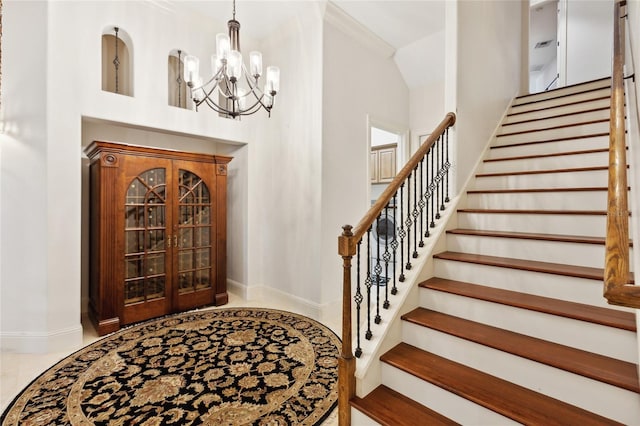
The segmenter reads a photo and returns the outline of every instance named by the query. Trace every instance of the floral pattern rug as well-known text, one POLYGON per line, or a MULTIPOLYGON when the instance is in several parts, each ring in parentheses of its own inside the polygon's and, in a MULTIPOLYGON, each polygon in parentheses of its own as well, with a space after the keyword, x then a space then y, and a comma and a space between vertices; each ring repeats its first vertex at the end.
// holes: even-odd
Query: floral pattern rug
POLYGON ((41 375, 17 396, 0 418, 2 425, 312 425, 320 424, 336 406, 338 389, 337 369, 340 341, 332 331, 312 319, 288 312, 267 309, 241 308, 190 312, 153 320, 119 331, 84 348, 59 362, 41 375))

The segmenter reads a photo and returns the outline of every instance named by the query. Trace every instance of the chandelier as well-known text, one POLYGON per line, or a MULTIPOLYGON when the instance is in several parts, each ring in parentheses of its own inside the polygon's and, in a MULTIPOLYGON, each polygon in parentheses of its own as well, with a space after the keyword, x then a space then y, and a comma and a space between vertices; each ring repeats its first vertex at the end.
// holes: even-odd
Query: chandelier
POLYGON ((259 81, 263 74, 262 59, 262 54, 256 50, 249 53, 249 70, 245 67, 240 50, 239 32, 240 24, 236 19, 235 0, 233 0, 233 19, 228 21, 228 34, 220 33, 216 35, 216 53, 212 55, 211 60, 213 76, 205 83, 199 74, 199 59, 192 55, 186 55, 184 62, 184 75, 197 111, 200 104, 205 104, 215 111, 235 119, 241 116, 253 114, 263 108, 270 114, 279 86, 280 71, 278 67, 270 66, 266 68, 265 84, 263 88, 259 88, 259 81), (245 84, 239 84, 244 80, 245 84))

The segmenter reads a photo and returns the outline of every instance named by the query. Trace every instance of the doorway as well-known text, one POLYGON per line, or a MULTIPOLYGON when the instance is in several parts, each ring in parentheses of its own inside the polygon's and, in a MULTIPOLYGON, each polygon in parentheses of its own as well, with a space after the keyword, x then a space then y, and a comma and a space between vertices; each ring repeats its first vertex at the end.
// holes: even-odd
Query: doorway
POLYGON ((560 0, 529 0, 529 93, 537 93, 553 89, 564 85, 564 79, 560 72, 562 59, 559 52, 564 41, 559 30, 559 15, 562 4, 560 0))
POLYGON ((370 163, 369 167, 370 195, 371 203, 375 202, 393 179, 397 173, 399 162, 403 157, 404 153, 403 144, 403 133, 388 127, 383 127, 376 124, 370 124, 369 129, 369 147, 370 163))

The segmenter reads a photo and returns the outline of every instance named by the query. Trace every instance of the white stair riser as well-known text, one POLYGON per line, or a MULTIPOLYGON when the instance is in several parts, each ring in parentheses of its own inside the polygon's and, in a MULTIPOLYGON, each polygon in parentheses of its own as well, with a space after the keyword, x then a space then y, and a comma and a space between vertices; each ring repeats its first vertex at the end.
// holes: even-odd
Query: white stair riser
POLYGON ((458 227, 465 229, 474 229, 513 232, 543 233, 582 236, 589 236, 604 237, 606 232, 606 219, 605 215, 531 214, 485 213, 462 213, 458 214, 458 227))
POLYGON ((505 124, 509 123, 513 123, 530 120, 549 118, 564 114, 568 114, 602 108, 610 108, 610 97, 606 97, 605 99, 598 99, 571 105, 560 106, 543 110, 522 113, 507 116, 504 121, 505 124))
POLYGON ((473 209, 523 209, 527 210, 540 209, 567 210, 606 210, 607 206, 607 191, 601 190, 600 191, 532 192, 498 193, 471 193, 467 194, 467 207, 473 209))
POLYGON ((640 406, 637 394, 608 384, 517 356, 441 332, 407 322, 403 322, 403 341, 414 346, 451 360, 530 389, 598 414, 628 424, 640 418, 640 406))
POLYGON ((495 145, 500 146, 526 142, 542 141, 553 140, 563 138, 572 138, 601 133, 609 131, 609 121, 601 122, 586 124, 582 124, 577 126, 565 127, 554 129, 536 131, 536 132, 514 134, 496 137, 496 141, 495 145))
POLYGON ((383 384, 428 407, 450 419, 461 424, 476 425, 514 425, 518 424, 509 419, 464 398, 456 395, 441 388, 385 363, 382 363, 381 371, 383 384))
POLYGON ((568 98, 568 95, 575 95, 568 99, 573 99, 573 97, 578 95, 582 92, 586 92, 590 90, 605 88, 609 88, 611 84, 611 80, 600 80, 561 88, 553 90, 529 95, 515 99, 513 105, 517 105, 525 103, 535 102, 562 97, 568 98))
POLYGON ((420 289, 420 306, 443 313, 501 328, 534 337, 615 358, 630 362, 637 362, 637 344, 635 332, 617 329, 601 325, 499 304, 427 289, 420 289))
POLYGON ((483 162, 480 173, 500 173, 526 171, 549 170, 561 169, 578 167, 595 167, 608 166, 609 152, 598 152, 596 153, 587 153, 521 159, 483 162))
POLYGON ((513 105, 510 109, 509 114, 532 111, 542 110, 553 107, 585 101, 589 101, 611 95, 611 91, 610 88, 604 88, 598 90, 577 94, 571 97, 562 97, 539 102, 517 105, 513 105))
POLYGON ((538 130, 542 130, 547 128, 576 123, 581 123, 598 120, 609 119, 610 117, 610 109, 600 109, 602 110, 584 112, 577 114, 568 115, 557 117, 552 117, 540 120, 531 121, 506 125, 503 124, 498 134, 510 133, 523 131, 538 130))
POLYGON ((558 153, 565 152, 605 148, 609 148, 609 136, 607 131, 605 136, 600 136, 567 140, 563 141, 539 143, 517 146, 496 148, 490 149, 487 158, 493 159, 496 158, 507 158, 517 156, 521 156, 558 153))
POLYGON ((474 189, 525 189, 548 188, 575 188, 598 187, 608 186, 608 169, 601 169, 599 170, 594 170, 574 172, 557 172, 526 174, 507 175, 495 176, 477 176, 474 185, 474 189))
POLYGON ((351 424, 355 426, 380 426, 380 424, 367 416, 361 412, 357 409, 352 407, 351 410, 351 424))
POLYGON ((451 251, 527 260, 590 267, 602 268, 605 257, 605 249, 604 244, 591 244, 535 240, 512 238, 486 237, 452 234, 448 234, 447 239, 447 249, 451 251))
POLYGON ((439 259, 435 259, 435 276, 447 279, 470 283, 557 299, 628 312, 632 312, 632 309, 614 305, 609 305, 602 295, 603 289, 602 281, 551 274, 547 274, 517 269, 505 268, 439 259))

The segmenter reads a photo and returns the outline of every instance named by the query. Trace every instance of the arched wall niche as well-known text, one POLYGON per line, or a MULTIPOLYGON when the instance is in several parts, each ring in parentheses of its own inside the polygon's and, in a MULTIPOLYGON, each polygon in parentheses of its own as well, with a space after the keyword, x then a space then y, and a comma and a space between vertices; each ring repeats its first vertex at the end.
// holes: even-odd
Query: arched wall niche
POLYGON ((167 64, 168 86, 168 105, 188 109, 192 109, 192 101, 188 96, 189 91, 186 83, 184 79, 184 59, 187 54, 188 53, 181 49, 175 49, 169 52, 167 64))
POLYGON ((117 25, 105 27, 102 32, 102 90, 111 92, 128 96, 133 96, 133 45, 132 40, 127 32, 117 25), (116 36, 116 27, 117 29, 117 39, 116 36))

